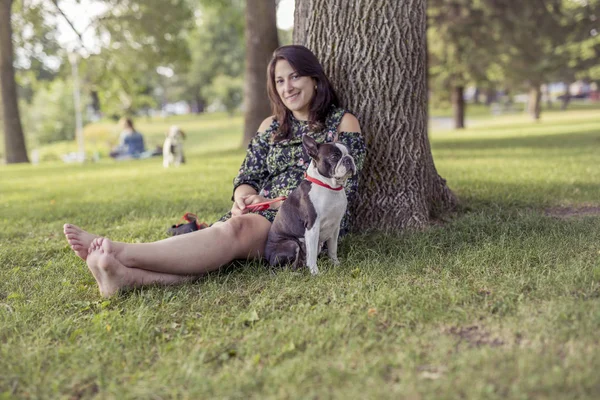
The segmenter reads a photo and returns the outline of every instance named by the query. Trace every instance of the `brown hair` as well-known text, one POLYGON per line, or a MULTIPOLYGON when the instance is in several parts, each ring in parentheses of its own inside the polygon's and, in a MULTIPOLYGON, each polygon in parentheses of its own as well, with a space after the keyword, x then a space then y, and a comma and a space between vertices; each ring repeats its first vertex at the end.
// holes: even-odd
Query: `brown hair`
POLYGON ((277 48, 274 52, 267 69, 267 78, 268 94, 275 119, 279 122, 279 128, 273 139, 277 141, 287 139, 291 137, 290 120, 292 113, 283 103, 276 89, 275 78, 275 66, 278 60, 286 60, 297 73, 301 76, 308 76, 312 78, 316 81, 317 90, 310 104, 309 113, 309 127, 312 129, 322 129, 331 106, 340 104, 338 98, 321 65, 314 54, 306 47, 298 45, 290 45, 277 48))
POLYGON ((132 119, 124 117, 122 117, 120 121, 121 124, 126 128, 128 128, 132 130, 135 130, 134 125, 132 119))

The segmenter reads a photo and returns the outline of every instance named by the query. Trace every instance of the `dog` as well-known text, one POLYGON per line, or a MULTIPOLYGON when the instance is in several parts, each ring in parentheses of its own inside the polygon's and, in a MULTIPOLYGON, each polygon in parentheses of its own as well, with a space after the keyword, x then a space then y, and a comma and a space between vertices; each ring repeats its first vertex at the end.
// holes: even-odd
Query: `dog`
POLYGON ((304 149, 311 160, 304 179, 297 188, 293 190, 281 206, 270 229, 265 250, 265 257, 272 267, 292 263, 292 268, 297 269, 304 265, 308 266, 312 275, 318 274, 317 257, 322 247, 323 243, 327 243, 327 251, 335 266, 339 264, 337 256, 337 245, 341 221, 347 207, 347 201, 344 185, 348 178, 356 173, 356 164, 345 145, 338 143, 329 143, 319 144, 308 135, 304 135, 302 140, 304 149))
POLYGON ((185 161, 183 150, 183 141, 185 138, 185 134, 177 125, 172 125, 166 134, 166 138, 162 147, 163 155, 163 165, 166 169, 171 165, 178 166, 186 162, 185 161))

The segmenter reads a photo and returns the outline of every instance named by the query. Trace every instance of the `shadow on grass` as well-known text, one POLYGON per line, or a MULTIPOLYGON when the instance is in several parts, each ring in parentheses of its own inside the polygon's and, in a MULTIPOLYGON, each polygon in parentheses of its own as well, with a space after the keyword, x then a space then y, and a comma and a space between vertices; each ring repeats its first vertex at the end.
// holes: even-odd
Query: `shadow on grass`
MULTIPOLYGON (((595 236, 600 236, 600 232, 592 228, 600 221, 600 215, 572 219, 567 221, 545 215, 541 210, 527 209, 514 209, 493 214, 484 211, 468 212, 455 216, 452 221, 442 226, 432 226, 422 231, 408 231, 396 234, 392 233, 371 232, 352 234, 343 241, 340 247, 341 254, 351 254, 356 261, 374 259, 382 268, 387 264, 381 262, 381 257, 387 257, 408 260, 421 258, 433 262, 440 257, 455 257, 463 253, 488 251, 500 258, 511 255, 519 258, 519 254, 528 257, 531 250, 537 247, 530 244, 541 241, 556 251, 561 247, 568 246, 568 242, 576 242, 581 235, 589 236, 591 230, 595 236), (557 244, 552 248, 552 243, 557 244)), ((529 264, 534 265, 537 260, 531 259, 529 264)), ((540 257, 548 257, 548 254, 540 254, 540 257)))

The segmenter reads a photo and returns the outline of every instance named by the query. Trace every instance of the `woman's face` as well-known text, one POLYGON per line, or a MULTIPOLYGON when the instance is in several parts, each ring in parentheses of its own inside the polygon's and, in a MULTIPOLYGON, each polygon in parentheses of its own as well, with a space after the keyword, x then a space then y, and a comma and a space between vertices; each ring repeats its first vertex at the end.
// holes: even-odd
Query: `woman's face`
POLYGON ((298 120, 308 120, 310 107, 311 102, 315 94, 315 81, 312 77, 304 76, 300 76, 289 63, 287 60, 278 60, 275 66, 275 87, 283 103, 293 114, 298 120))

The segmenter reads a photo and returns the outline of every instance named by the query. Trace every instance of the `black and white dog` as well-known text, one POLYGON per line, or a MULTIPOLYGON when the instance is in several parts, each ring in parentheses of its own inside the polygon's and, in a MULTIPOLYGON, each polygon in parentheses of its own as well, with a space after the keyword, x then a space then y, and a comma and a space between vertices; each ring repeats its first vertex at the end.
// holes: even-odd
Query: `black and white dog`
POLYGON ((183 150, 183 141, 185 138, 185 133, 177 126, 173 125, 166 134, 166 138, 163 144, 163 165, 166 169, 171 165, 178 166, 185 162, 183 150))
POLYGON ((292 191, 280 208, 269 232, 265 253, 266 258, 272 266, 292 263, 295 269, 307 264, 312 275, 318 274, 317 258, 323 244, 327 242, 327 251, 334 264, 339 264, 337 257, 337 245, 341 221, 347 206, 347 201, 344 185, 348 178, 356 172, 355 162, 345 145, 338 143, 319 144, 309 136, 303 135, 303 146, 312 160, 306 172, 305 178, 296 189, 292 191))

